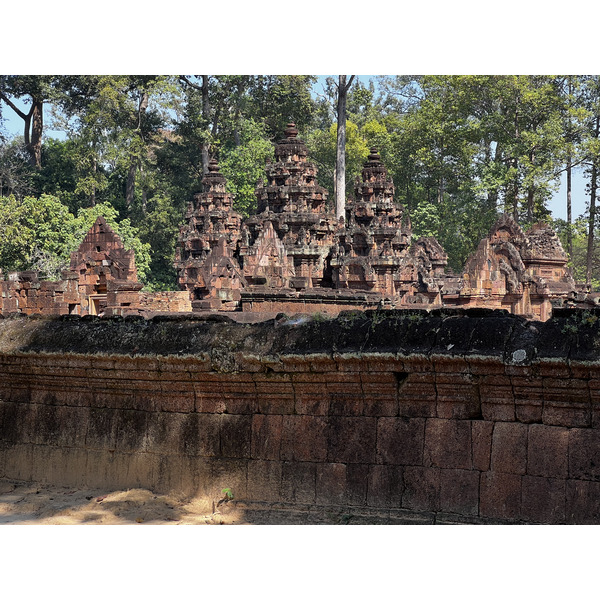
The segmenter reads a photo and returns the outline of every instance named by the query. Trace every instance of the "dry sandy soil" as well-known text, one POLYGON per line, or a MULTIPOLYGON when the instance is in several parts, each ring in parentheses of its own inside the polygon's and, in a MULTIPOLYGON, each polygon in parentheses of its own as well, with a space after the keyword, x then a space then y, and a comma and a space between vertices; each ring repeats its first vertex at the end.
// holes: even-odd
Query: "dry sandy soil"
POLYGON ((71 525, 94 524, 229 524, 249 522, 243 518, 244 512, 226 503, 213 507, 208 507, 205 501, 195 500, 169 495, 159 495, 145 489, 135 489, 109 492, 101 490, 81 490, 34 484, 27 484, 5 481, 0 481, 0 525, 9 524, 67 524, 71 525))

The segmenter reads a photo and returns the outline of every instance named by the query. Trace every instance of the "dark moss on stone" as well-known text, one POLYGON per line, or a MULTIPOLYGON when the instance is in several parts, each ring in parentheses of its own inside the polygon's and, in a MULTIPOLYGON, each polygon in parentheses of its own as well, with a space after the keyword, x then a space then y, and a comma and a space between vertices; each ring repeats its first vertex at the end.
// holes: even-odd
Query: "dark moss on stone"
POLYGON ((32 352, 166 356, 173 355, 210 355, 230 370, 236 368, 236 355, 278 356, 288 354, 380 353, 469 355, 477 354, 501 357, 510 364, 526 364, 541 358, 595 360, 599 359, 600 320, 593 311, 582 311, 576 315, 558 316, 544 323, 531 321, 501 311, 444 309, 439 311, 401 310, 355 312, 349 311, 334 319, 293 318, 241 324, 219 314, 211 318, 158 317, 150 320, 135 318, 62 317, 35 319, 21 317, 0 320, 0 351, 7 354, 14 352, 32 352))

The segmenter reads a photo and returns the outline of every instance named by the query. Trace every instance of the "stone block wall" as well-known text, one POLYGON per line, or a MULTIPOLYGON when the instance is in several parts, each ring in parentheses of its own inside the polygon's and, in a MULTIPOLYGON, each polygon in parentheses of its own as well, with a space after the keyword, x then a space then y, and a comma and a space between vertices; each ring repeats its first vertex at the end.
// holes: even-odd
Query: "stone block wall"
POLYGON ((242 324, 184 320, 0 320, 0 478, 97 487, 146 487, 160 492, 174 490, 215 500, 226 486, 245 504, 289 506, 310 512, 316 507, 353 514, 388 515, 405 522, 542 523, 600 523, 600 363, 592 357, 597 333, 595 321, 573 334, 560 319, 530 329, 529 323, 519 318, 432 315, 418 319, 397 321, 374 314, 294 327, 278 327, 276 323, 242 324), (390 340, 395 340, 397 352, 390 352, 390 340), (154 353, 159 340, 164 353, 154 353))
POLYGON ((30 315, 53 315, 80 314, 82 300, 78 287, 77 275, 65 272, 59 281, 40 281, 37 272, 16 272, 9 274, 9 280, 0 280, 0 314, 19 313, 30 315))

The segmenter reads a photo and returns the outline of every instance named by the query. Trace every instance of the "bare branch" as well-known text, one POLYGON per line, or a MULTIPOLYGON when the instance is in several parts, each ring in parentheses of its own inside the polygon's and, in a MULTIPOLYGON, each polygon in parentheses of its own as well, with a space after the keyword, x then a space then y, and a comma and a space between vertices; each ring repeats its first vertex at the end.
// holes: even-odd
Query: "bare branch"
POLYGON ((23 120, 27 120, 31 115, 33 110, 33 105, 32 107, 27 115, 17 108, 15 104, 1 91, 0 92, 0 98, 6 102, 23 120))
POLYGON ((188 77, 184 75, 183 75, 178 76, 178 77, 180 81, 199 91, 202 91, 202 86, 194 83, 190 81, 188 77))

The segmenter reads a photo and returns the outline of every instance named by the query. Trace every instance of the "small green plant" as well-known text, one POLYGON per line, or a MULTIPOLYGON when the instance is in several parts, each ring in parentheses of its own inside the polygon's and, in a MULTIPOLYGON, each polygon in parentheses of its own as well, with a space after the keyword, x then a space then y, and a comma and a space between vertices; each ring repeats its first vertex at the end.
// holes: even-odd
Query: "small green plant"
POLYGON ((224 496, 224 499, 229 500, 227 501, 233 500, 234 496, 233 491, 230 489, 232 488, 225 488, 221 490, 224 496))
POLYGON ((581 313, 575 314, 569 317, 562 329, 562 333, 569 334, 575 334, 584 326, 592 327, 598 320, 598 316, 588 311, 582 311, 581 313))
POLYGON ((329 321, 329 316, 321 312, 316 312, 312 314, 312 318, 313 322, 317 322, 318 323, 327 321, 328 319, 329 321))
POLYGON ((572 323, 568 323, 563 326, 562 331, 563 334, 576 334, 578 331, 578 327, 576 324, 572 323))

